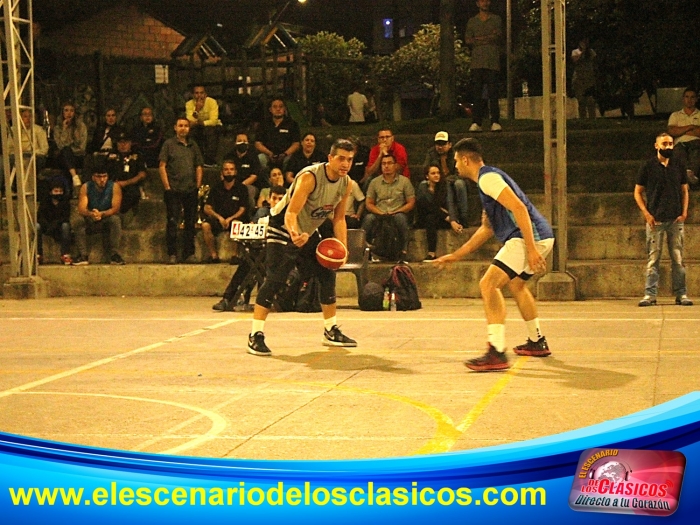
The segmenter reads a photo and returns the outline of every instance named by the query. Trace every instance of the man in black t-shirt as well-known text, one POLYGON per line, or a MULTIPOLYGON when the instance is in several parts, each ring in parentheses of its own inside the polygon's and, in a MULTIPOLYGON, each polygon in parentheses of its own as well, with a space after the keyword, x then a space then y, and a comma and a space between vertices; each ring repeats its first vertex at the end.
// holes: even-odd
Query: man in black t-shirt
POLYGON ((261 125, 260 131, 256 135, 255 147, 259 153, 258 157, 266 175, 274 167, 280 167, 284 173, 290 156, 300 148, 300 130, 297 122, 287 115, 285 102, 279 97, 273 99, 269 107, 271 118, 264 121, 261 125))
POLYGON ((205 243, 210 253, 210 262, 215 263, 221 262, 215 244, 215 236, 230 229, 231 222, 235 220, 248 222, 248 206, 249 196, 247 187, 236 180, 236 167, 233 161, 225 160, 222 164, 221 178, 222 182, 212 188, 207 198, 204 208, 205 220, 202 224, 202 231, 205 243))
POLYGON ((659 276, 659 266, 664 237, 666 233, 669 254, 672 262, 672 285, 676 304, 682 306, 692 306, 693 302, 687 297, 685 268, 683 264, 684 225, 688 212, 689 194, 686 167, 673 153, 674 144, 672 136, 667 133, 660 133, 655 140, 656 155, 645 163, 640 170, 634 192, 634 198, 644 217, 646 224, 646 241, 648 252, 646 276, 645 295, 639 303, 640 307, 652 306, 656 304, 659 276))

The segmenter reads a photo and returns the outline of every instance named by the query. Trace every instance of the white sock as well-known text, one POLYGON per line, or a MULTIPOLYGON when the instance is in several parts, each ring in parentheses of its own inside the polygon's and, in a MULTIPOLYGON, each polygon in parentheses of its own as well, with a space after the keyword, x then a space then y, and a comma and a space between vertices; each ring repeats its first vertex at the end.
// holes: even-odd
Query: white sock
POLYGON ((257 333, 258 332, 264 332, 264 330, 265 320, 258 320, 254 319, 252 323, 251 335, 253 335, 257 333))
POLYGON ((537 317, 529 321, 526 321, 526 324, 530 340, 536 343, 542 336, 540 329, 539 320, 537 317))
POLYGON ((488 341, 497 351, 501 353, 505 352, 506 348, 505 343, 505 324, 488 324, 487 327, 488 337, 488 341))
POLYGON ((336 316, 334 316, 327 319, 324 319, 324 326, 325 330, 330 331, 333 327, 337 325, 337 320, 336 316))

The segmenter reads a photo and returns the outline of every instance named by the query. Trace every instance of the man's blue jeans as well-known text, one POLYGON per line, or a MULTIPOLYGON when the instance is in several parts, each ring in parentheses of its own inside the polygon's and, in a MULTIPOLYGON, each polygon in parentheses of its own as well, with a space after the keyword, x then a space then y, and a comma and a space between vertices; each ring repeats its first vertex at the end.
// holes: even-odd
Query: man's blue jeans
POLYGON ((684 238, 684 224, 679 222, 665 222, 652 226, 646 223, 646 241, 648 256, 646 275, 645 295, 656 297, 658 292, 659 270, 664 234, 666 235, 668 250, 672 264, 672 284, 673 292, 676 297, 686 295, 686 273, 682 262, 684 238))

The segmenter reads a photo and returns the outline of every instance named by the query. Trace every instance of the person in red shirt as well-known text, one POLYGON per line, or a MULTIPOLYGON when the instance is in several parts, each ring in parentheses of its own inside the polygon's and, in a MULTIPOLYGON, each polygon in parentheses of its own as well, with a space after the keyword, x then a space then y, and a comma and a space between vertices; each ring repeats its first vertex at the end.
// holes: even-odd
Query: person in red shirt
POLYGON ((408 156, 405 147, 401 144, 395 141, 392 130, 388 128, 383 128, 378 131, 377 140, 378 143, 371 149, 364 176, 359 182, 365 193, 371 179, 381 174, 381 159, 387 155, 392 155, 396 162, 396 173, 404 176, 410 179, 410 173, 408 163, 408 156))

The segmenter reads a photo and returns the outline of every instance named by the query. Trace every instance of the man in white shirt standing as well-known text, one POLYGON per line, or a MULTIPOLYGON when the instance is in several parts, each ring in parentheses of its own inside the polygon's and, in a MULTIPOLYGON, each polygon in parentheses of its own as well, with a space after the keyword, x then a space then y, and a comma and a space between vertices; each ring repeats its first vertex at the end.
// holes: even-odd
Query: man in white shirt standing
POLYGON ((350 113, 349 122, 352 123, 365 123, 365 113, 368 107, 368 101, 365 95, 359 92, 359 91, 356 87, 352 94, 348 95, 347 100, 347 104, 350 113))
POLYGON ((700 166, 700 110, 696 109, 697 97, 697 90, 688 86, 683 93, 683 109, 671 114, 668 121, 668 132, 674 139, 674 155, 686 164, 688 182, 693 185, 698 183, 698 170, 700 166))

